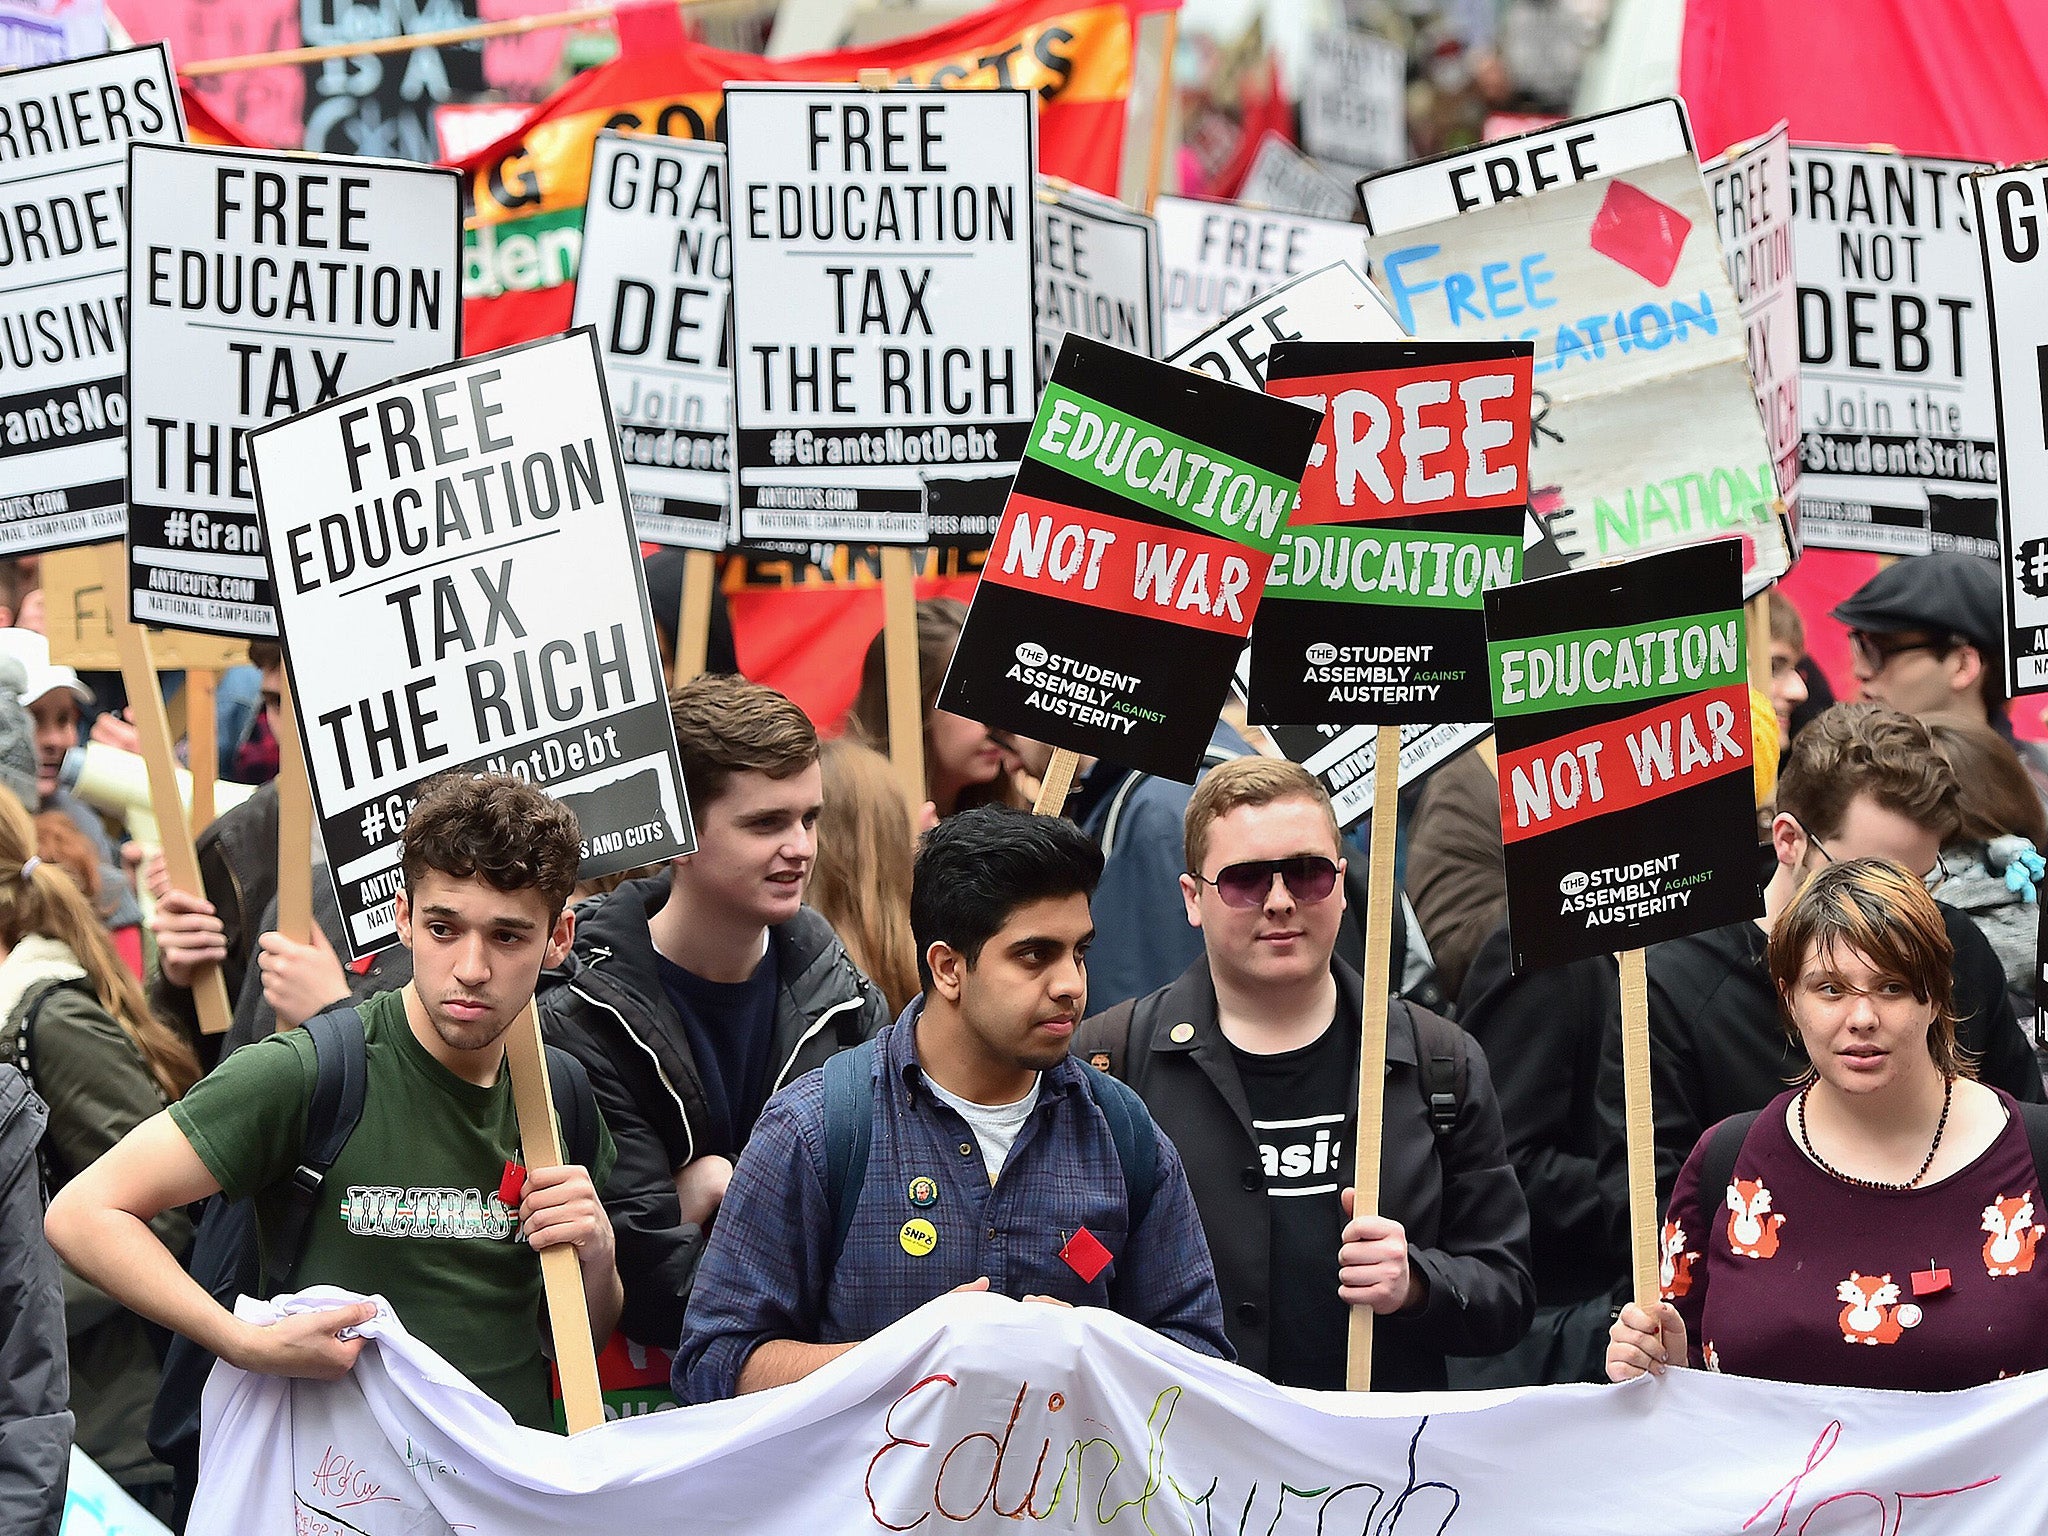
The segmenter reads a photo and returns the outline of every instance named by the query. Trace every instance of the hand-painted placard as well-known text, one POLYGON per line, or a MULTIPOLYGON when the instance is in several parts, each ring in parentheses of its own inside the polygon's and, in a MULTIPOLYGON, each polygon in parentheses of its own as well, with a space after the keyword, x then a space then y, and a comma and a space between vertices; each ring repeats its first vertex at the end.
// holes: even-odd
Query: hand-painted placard
POLYGON ((1224 699, 1233 664, 1250 626, 1318 425, 1317 413, 1071 334, 1063 345, 940 695, 941 707, 1054 745, 1191 782, 1224 699))
POLYGON ((454 171, 392 162, 204 147, 136 144, 130 149, 129 352, 129 548, 132 615, 140 623, 223 635, 272 636, 278 626, 247 459, 251 430, 403 374, 453 360, 460 352, 459 179, 454 171))
POLYGON ((1792 503, 1800 466, 1798 301, 1795 280, 1789 130, 1783 124, 1749 144, 1735 146, 1705 169, 1729 277, 1747 333, 1749 370, 1771 446, 1778 487, 1788 506, 1792 503))
POLYGON ((0 558, 120 538, 125 527, 128 402, 123 287, 128 245, 128 144, 183 141, 183 113, 167 47, 156 45, 8 72, 0 80, 0 180, 9 186, 9 212, 0 240, 0 558))
POLYGON ((1740 550, 1725 539, 1489 591, 1486 606, 1513 966, 1518 971, 1654 943, 1760 914, 1750 713, 1740 550))
POLYGON ((1028 92, 729 86, 725 99, 732 219, 738 535, 742 542, 805 540, 914 544, 929 542, 928 508, 937 502, 966 528, 994 522, 1033 417, 1035 340, 1031 216, 1035 170, 1033 100, 1028 92))
POLYGON ((1407 338, 1376 289, 1346 263, 1336 263, 1292 280, 1266 292, 1171 355, 1168 361, 1257 391, 1264 388, 1269 350, 1282 341, 1399 341, 1407 338))
POLYGON ((1746 338, 1679 103, 1668 100, 1407 167, 1361 183, 1377 277, 1401 323, 1429 339, 1520 339, 1535 343, 1535 417, 1531 456, 1532 504, 1575 566, 1736 534, 1744 541, 1746 583, 1759 588, 1788 569, 1791 553, 1771 459, 1746 364, 1746 338), (1471 209, 1418 226, 1408 221, 1464 203, 1471 209), (1675 142, 1680 152, 1644 163, 1640 155, 1675 142), (1617 122, 1639 125, 1633 138, 1616 140, 1617 122))
POLYGON ((1287 533, 1269 569, 1262 620, 1252 636, 1249 717, 1259 723, 1423 726, 1490 719, 1482 602, 1486 591, 1519 579, 1527 498, 1532 348, 1528 342, 1340 343, 1293 341, 1276 344, 1268 359, 1267 393, 1324 413, 1287 533))
POLYGON ((731 246, 724 191, 725 149, 718 143, 603 132, 596 137, 571 323, 598 329, 637 531, 648 542, 706 550, 724 548, 732 503, 732 359, 729 317, 731 246))
POLYGON ((1163 338, 1158 226, 1154 220, 1106 197, 1040 178, 1034 203, 1034 231, 1037 292, 1037 380, 1043 387, 1064 338, 1070 331, 1150 357, 1159 357, 1163 338))
POLYGON ((358 956, 389 945, 405 815, 421 784, 446 770, 511 772, 529 780, 577 811, 586 877, 660 861, 695 847, 596 336, 586 329, 391 381, 255 431, 251 440, 257 495, 313 794, 350 947, 358 956))
POLYGON ((1165 347, 1174 353, 1276 287, 1334 263, 1343 262, 1362 274, 1366 267, 1365 230, 1356 224, 1253 209, 1238 204, 1169 197, 1160 197, 1154 210, 1160 230, 1165 281, 1165 347))
POLYGON ((1984 268, 1965 177, 1987 168, 1978 162, 1910 157, 1880 151, 1791 146, 1801 372, 1801 542, 1899 555, 1928 551, 1928 494, 1993 496, 2000 482, 1984 268))

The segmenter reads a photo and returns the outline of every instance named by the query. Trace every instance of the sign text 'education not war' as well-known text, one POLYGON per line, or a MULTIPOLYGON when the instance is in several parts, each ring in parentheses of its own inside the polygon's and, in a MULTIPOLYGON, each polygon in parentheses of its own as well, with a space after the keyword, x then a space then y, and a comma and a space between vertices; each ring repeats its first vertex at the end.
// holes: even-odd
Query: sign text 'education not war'
POLYGON ((986 542, 1020 455, 1034 409, 1032 210, 1034 168, 1032 98, 1024 91, 862 90, 732 86, 725 94, 732 218, 739 537, 744 541, 821 539, 879 543, 986 542))
POLYGON ((1513 965, 1520 970, 1648 944, 1755 916, 1761 909, 1757 879, 1752 747, 1740 549, 1725 539, 1496 589, 1485 600, 1513 965))
POLYGON ((278 630, 247 457, 251 430, 398 376, 453 360, 460 352, 459 179, 453 171, 354 158, 137 144, 130 151, 132 238, 128 257, 129 371, 129 548, 132 613, 137 622, 215 634, 269 636, 278 630))
POLYGON ((389 944, 405 816, 419 785, 454 769, 515 773, 573 807, 580 821, 585 877, 657 862, 695 846, 594 333, 584 329, 390 382, 259 430, 251 439, 259 503, 314 798, 351 948, 360 955, 389 944))
POLYGON ((1189 782, 1194 777, 1254 614, 1319 422, 1316 412, 1077 336, 1068 336, 1055 366, 941 693, 941 707, 1054 745, 1189 782))

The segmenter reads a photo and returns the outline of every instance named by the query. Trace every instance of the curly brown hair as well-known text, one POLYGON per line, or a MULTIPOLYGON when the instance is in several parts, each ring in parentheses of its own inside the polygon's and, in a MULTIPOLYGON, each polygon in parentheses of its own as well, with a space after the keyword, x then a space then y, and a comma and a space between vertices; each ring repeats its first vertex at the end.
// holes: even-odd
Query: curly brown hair
POLYGON ((506 774, 471 774, 457 771, 429 780, 409 814, 403 837, 403 867, 408 894, 429 870, 460 881, 477 877, 502 892, 538 889, 558 912, 574 886, 582 849, 575 813, 524 780, 506 774))
POLYGON ((1794 816, 1811 836, 1825 840, 1840 831, 1850 802, 1861 793, 1884 808, 1936 833, 1944 846, 1953 839, 1960 821, 1957 779, 1922 722, 1903 712, 1871 703, 1837 703, 1795 735, 1781 765, 1776 798, 1777 811, 1794 816))

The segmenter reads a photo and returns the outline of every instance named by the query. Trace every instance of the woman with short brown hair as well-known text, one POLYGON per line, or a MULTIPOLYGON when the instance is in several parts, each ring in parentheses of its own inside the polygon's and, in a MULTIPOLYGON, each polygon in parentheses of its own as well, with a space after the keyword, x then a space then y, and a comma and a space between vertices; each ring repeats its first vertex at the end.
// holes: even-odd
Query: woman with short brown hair
POLYGON ((1631 1303, 1613 1326, 1606 1367, 1615 1381, 1678 1364, 1815 1384, 1946 1391, 2048 1366, 2048 1255, 2034 1262, 2045 1212, 2023 1107, 2007 1094, 1978 1083, 1956 1037, 1950 939, 1921 878, 1885 860, 1836 862, 1815 875, 1774 925, 1766 959, 1785 1023, 1811 1064, 1802 1079, 1757 1115, 1726 1120, 1702 1137, 1679 1176, 1661 1234, 1663 1299, 1653 1313, 1631 1303))

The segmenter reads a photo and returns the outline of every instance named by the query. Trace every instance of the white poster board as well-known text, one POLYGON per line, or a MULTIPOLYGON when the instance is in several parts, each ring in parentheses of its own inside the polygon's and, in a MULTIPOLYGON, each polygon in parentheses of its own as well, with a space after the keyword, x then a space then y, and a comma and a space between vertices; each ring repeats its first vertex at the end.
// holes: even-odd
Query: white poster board
POLYGON ((571 323, 598 329, 638 535, 651 543, 707 550, 723 549, 730 515, 732 386, 729 316, 731 248, 724 193, 724 146, 715 142, 629 135, 607 130, 596 135, 571 323))
POLYGON ((1782 122, 1773 131, 1746 145, 1737 145, 1703 169, 1708 181, 1725 260, 1747 334, 1749 369, 1772 452, 1780 494, 1792 504, 1800 470, 1798 315, 1793 234, 1789 131, 1782 122))
POLYGON ((1965 176, 1989 167, 1973 162, 1794 144, 1790 151, 1794 198, 1794 258, 1798 276, 1802 435, 1801 540, 1806 544, 1900 555, 1927 552, 1929 494, 1990 497, 1998 491, 1996 420, 1984 271, 1965 176))
POLYGON ((1404 339, 1406 335, 1375 288, 1348 265, 1339 263, 1317 270, 1268 291, 1252 303, 1191 340, 1166 360, 1253 389, 1264 389, 1266 356, 1275 342, 1283 340, 1388 341, 1404 339))
POLYGON ((1037 380, 1042 389, 1065 334, 1073 332, 1152 357, 1159 357, 1162 336, 1159 243, 1156 221, 1115 201, 1078 188, 1040 180, 1033 205, 1037 299, 1037 380))
POLYGON ((1035 169, 1033 96, 1026 92, 731 85, 725 96, 732 212, 737 494, 740 539, 925 544, 928 503, 980 508, 992 532, 1036 409, 1031 215, 1035 169))
POLYGON ((1170 356, 1271 289, 1333 263, 1345 262, 1362 275, 1366 270, 1365 230, 1358 224, 1248 208, 1243 205, 1168 196, 1159 198, 1154 210, 1160 230, 1165 282, 1165 345, 1170 356))
POLYGON ((689 853, 695 844, 595 335, 584 329, 392 381, 257 431, 251 439, 258 498, 313 796, 351 951, 364 955, 390 943, 404 819, 420 784, 455 769, 516 773, 576 809, 582 832, 584 878, 689 853))
POLYGON ((132 616, 143 624, 232 636, 274 636, 278 631, 246 450, 253 428, 460 355, 460 179, 453 170, 352 157, 138 144, 130 149, 131 238, 127 276, 130 325, 129 550, 132 616))
POLYGON ((1300 151, 1279 132, 1269 129, 1261 140, 1236 200, 1245 207, 1349 222, 1358 202, 1350 187, 1300 151))
POLYGON ((1327 164, 1365 171, 1395 167, 1408 159, 1406 112, 1407 53, 1399 44, 1373 33, 1331 28, 1311 38, 1304 70, 1301 110, 1302 142, 1308 153, 1327 164))
POLYGON ((127 155, 130 142, 177 143, 184 139, 183 109, 166 45, 156 45, 9 72, 0 78, 0 166, 12 210, 0 239, 0 532, 0 558, 119 538, 125 529, 128 402, 124 289, 128 242, 127 155))

